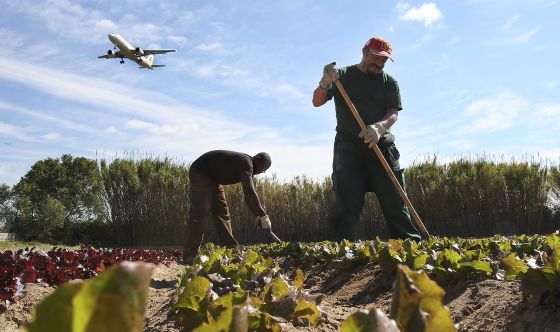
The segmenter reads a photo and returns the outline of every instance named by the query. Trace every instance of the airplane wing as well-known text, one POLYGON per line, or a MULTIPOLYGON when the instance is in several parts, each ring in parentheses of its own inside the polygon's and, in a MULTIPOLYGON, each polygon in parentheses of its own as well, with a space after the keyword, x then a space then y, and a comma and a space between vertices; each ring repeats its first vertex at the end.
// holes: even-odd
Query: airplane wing
POLYGON ((122 56, 120 52, 112 52, 111 54, 107 54, 100 56, 98 56, 98 58, 109 59, 117 58, 121 58, 122 56))
POLYGON ((177 52, 174 50, 143 50, 143 51, 145 55, 154 54, 163 54, 171 52, 177 52))

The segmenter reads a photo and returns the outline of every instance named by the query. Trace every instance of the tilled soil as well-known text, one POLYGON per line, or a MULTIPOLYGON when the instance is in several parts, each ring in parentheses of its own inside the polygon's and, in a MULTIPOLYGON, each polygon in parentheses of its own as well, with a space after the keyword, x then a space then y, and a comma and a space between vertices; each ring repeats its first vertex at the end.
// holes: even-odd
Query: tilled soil
MULTIPOLYGON (((544 305, 533 299, 524 299, 519 282, 509 282, 494 280, 469 280, 442 286, 446 289, 445 304, 451 311, 453 320, 461 331, 560 331, 560 309, 544 305)), ((349 315, 359 309, 377 308, 389 315, 395 276, 382 271, 378 265, 370 264, 342 271, 326 266, 318 265, 304 269, 306 279, 305 287, 311 294, 322 295, 321 309, 325 312, 325 316, 316 327, 295 327, 290 324, 281 324, 284 331, 338 331, 341 322, 349 315)), ((182 331, 181 327, 169 313, 176 295, 176 286, 179 275, 185 267, 175 263, 167 265, 159 264, 156 268, 153 275, 146 308, 145 331, 182 331)), ((16 331, 30 320, 33 306, 55 289, 45 284, 25 284, 25 295, 20 298, 4 312, 0 314, 0 328, 4 331, 16 331)))

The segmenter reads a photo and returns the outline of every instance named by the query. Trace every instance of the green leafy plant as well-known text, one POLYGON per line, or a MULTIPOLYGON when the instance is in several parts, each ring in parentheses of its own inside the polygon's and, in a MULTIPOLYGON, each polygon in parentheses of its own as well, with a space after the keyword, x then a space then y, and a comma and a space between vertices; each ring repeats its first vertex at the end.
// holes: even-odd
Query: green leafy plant
POLYGON ((60 286, 50 295, 44 299, 34 308, 33 319, 25 328, 28 332, 49 331, 72 332, 117 331, 143 331, 144 315, 147 292, 153 269, 153 264, 130 262, 124 262, 119 265, 113 266, 100 275, 85 282, 75 281, 60 286))

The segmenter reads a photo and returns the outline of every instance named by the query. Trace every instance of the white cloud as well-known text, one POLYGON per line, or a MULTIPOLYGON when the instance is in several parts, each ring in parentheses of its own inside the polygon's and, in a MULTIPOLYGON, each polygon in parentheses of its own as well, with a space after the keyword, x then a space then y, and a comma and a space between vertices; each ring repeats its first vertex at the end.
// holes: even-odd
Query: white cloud
POLYGON ((397 11, 401 12, 400 19, 407 21, 418 21, 424 24, 425 27, 431 27, 433 23, 441 19, 443 15, 441 11, 437 7, 435 3, 425 3, 418 7, 413 7, 411 8, 409 4, 405 3, 398 3, 397 6, 397 11))
POLYGON ((130 13, 118 16, 120 20, 116 22, 108 17, 104 12, 67 0, 33 1, 20 0, 16 2, 7 2, 6 4, 12 12, 22 13, 31 17, 47 29, 55 33, 62 38, 76 41, 87 44, 96 43, 105 43, 107 33, 121 31, 129 41, 144 44, 161 42, 165 35, 170 35, 170 28, 166 25, 157 25, 139 20, 136 16, 130 13))
POLYGON ((457 44, 461 42, 462 40, 463 39, 459 36, 456 35, 454 36, 446 42, 446 46, 452 46, 457 44))
POLYGON ((185 45, 188 43, 188 39, 186 37, 173 35, 166 38, 169 40, 169 41, 178 45, 184 46, 185 45))
POLYGON ((546 86, 546 88, 550 90, 554 90, 558 85, 558 82, 556 81, 551 81, 547 82, 545 86, 546 86))
MULTIPOLYGON (((57 127, 79 132, 88 133, 96 133, 97 129, 92 127, 81 124, 67 119, 61 116, 53 116, 46 114, 46 110, 38 111, 31 110, 26 108, 13 105, 6 103, 0 102, 0 110, 6 110, 12 112, 16 112, 39 120, 42 122, 53 124, 57 127)), ((1 67, 0 70, 1 73, 1 67)))
POLYGON ((2 122, 0 122, 0 134, 3 135, 13 135, 21 131, 22 128, 6 123, 2 122))
POLYGON ((22 34, 11 29, 0 27, 0 36, 3 36, 0 39, 0 47, 3 53, 11 53, 23 45, 25 41, 25 37, 22 34))
POLYGON ((247 77, 250 73, 242 69, 232 67, 227 65, 213 64, 206 64, 208 65, 203 65, 197 68, 195 72, 198 76, 205 78, 234 78, 237 80, 242 77, 247 77))
POLYGON ((25 129, 19 126, 18 126, 3 122, 0 122, 0 136, 2 136, 6 138, 19 140, 24 141, 31 141, 34 139, 31 137, 25 133, 25 129))
POLYGON ((499 131, 510 127, 515 124, 517 119, 522 113, 528 109, 529 103, 513 93, 506 90, 502 90, 484 99, 472 102, 467 107, 464 113, 467 120, 472 121, 470 124, 460 127, 456 133, 457 135, 479 132, 490 132, 499 131))
MULTIPOLYGON (((77 102, 92 106, 94 110, 82 116, 103 115, 110 111, 112 117, 122 116, 130 118, 125 123, 127 140, 112 140, 104 136, 105 132, 101 129, 97 130, 100 142, 91 139, 91 134, 72 142, 82 151, 98 151, 102 149, 110 151, 129 151, 141 147, 142 151, 157 153, 168 153, 175 156, 181 156, 191 161, 203 152, 214 149, 228 149, 250 153, 255 153, 264 150, 274 154, 276 169, 279 176, 284 177, 305 173, 311 176, 325 176, 330 173, 332 136, 319 139, 303 137, 298 140, 287 139, 275 129, 256 124, 247 124, 225 116, 178 102, 164 95, 137 88, 132 89, 110 81, 68 73, 19 61, 0 57, 0 79, 24 85, 33 90, 58 98, 77 102), (294 161, 293 155, 303 156, 294 161)), ((15 109, 19 112, 43 119, 47 119, 50 126, 57 118, 35 111, 19 108, 3 103, 0 107, 15 109)), ((300 94, 296 88, 288 84, 281 86, 284 94, 300 94)), ((24 129, 14 126, 3 126, 4 130, 14 135, 24 129)), ((63 119, 66 112, 75 112, 71 110, 59 109, 59 118, 63 119)), ((55 130, 47 129, 51 134, 43 138, 56 139, 55 130)), ((105 129, 112 133, 118 129, 114 127, 105 129)), ((89 118, 82 118, 86 123, 89 118)), ((87 126, 83 130, 90 130, 87 126)))
POLYGON ((219 51, 224 50, 224 45, 219 42, 215 42, 211 43, 205 43, 197 45, 195 48, 199 50, 206 51, 219 51))
POLYGON ((535 34, 541 30, 540 26, 539 28, 535 28, 527 32, 516 36, 510 39, 511 43, 519 44, 520 43, 525 43, 529 41, 535 34))
POLYGON ((410 46, 412 49, 416 49, 421 47, 433 40, 435 38, 430 34, 427 34, 423 35, 419 38, 415 40, 413 44, 410 46))
POLYGON ((199 129, 198 125, 194 123, 186 123, 176 124, 172 125, 168 124, 159 125, 135 119, 126 122, 125 127, 138 130, 144 130, 151 133, 156 134, 170 135, 183 136, 195 131, 199 129))
POLYGON ((504 23, 503 28, 504 29, 509 29, 514 23, 518 21, 520 17, 519 15, 515 15, 515 16, 508 18, 506 22, 504 23))
POLYGON ((46 140, 53 141, 57 141, 62 139, 63 137, 61 134, 53 132, 51 132, 47 134, 40 137, 46 140))
POLYGON ((285 84, 280 84, 278 87, 278 93, 281 95, 287 95, 291 97, 299 98, 304 96, 304 94, 299 90, 295 87, 293 85, 284 83, 285 84))
POLYGON ((539 117, 541 118, 543 123, 551 122, 551 118, 560 118, 560 104, 540 104, 535 107, 535 114, 539 117))
POLYGON ((118 129, 114 126, 109 126, 111 127, 107 127, 104 131, 109 134, 115 134, 120 133, 118 129))

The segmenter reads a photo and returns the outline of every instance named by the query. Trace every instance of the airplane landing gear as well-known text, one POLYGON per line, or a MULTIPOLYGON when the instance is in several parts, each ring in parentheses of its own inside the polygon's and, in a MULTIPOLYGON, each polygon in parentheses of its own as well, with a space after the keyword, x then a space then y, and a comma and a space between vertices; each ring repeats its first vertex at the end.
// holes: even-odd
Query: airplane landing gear
POLYGON ((120 63, 123 64, 125 63, 124 59, 121 58, 120 63))

